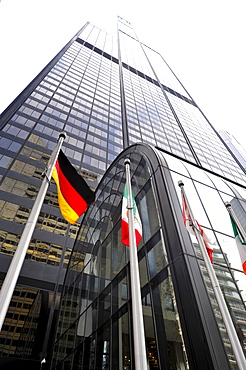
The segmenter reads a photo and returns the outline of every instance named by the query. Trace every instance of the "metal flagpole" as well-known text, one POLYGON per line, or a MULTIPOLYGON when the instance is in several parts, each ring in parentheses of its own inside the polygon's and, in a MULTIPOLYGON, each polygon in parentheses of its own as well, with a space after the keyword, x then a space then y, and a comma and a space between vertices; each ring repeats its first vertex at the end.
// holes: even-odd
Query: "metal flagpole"
POLYGON ((130 160, 126 159, 124 163, 126 171, 127 202, 128 216, 129 225, 130 253, 130 264, 131 284, 132 306, 133 328, 134 345, 135 361, 135 370, 147 370, 147 362, 146 351, 145 338, 143 316, 141 296, 140 280, 139 276, 138 263, 137 249, 135 235, 134 225, 133 204, 131 185, 130 172, 130 160))
POLYGON ((15 253, 13 257, 5 278, 0 293, 0 332, 10 303, 10 302, 21 270, 30 241, 43 203, 50 181, 52 174, 53 169, 55 165, 61 147, 63 142, 66 137, 65 131, 59 134, 59 138, 55 148, 52 153, 50 159, 48 163, 47 170, 44 177, 37 196, 30 214, 25 226, 21 237, 15 253))
POLYGON ((185 199, 190 215, 192 223, 192 226, 203 256, 204 262, 206 266, 217 301, 228 335, 238 366, 239 370, 246 370, 246 360, 241 346, 234 326, 226 304, 216 276, 210 260, 202 237, 200 231, 195 227, 196 223, 191 209, 187 198, 184 189, 184 185, 182 181, 179 181, 178 184, 185 199))

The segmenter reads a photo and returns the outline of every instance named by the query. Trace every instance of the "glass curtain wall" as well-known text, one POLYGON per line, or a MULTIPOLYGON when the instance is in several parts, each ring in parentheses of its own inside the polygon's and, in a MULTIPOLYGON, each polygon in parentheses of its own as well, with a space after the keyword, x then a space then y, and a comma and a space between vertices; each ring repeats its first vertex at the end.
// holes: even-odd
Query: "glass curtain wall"
MULTIPOLYGON (((213 247, 213 266, 223 294, 226 303, 230 313, 240 342, 245 354, 246 354, 246 292, 245 277, 242 270, 242 266, 233 231, 230 218, 224 203, 229 202, 244 228, 246 231, 246 189, 222 179, 218 176, 201 170, 187 163, 181 161, 170 156, 165 155, 177 193, 180 194, 180 190, 178 183, 181 179, 184 184, 185 190, 195 217, 201 225, 209 238, 213 247)), ((230 343, 216 300, 206 268, 202 259, 201 251, 194 236, 190 235, 209 295, 228 356, 232 368, 237 369, 230 343)))
MULTIPOLYGON (((115 40, 105 32, 92 25, 88 25, 84 30, 84 36, 90 40, 92 44, 79 38, 70 43, 52 65, 47 67, 48 71, 38 83, 38 76, 28 96, 19 106, 8 120, 2 124, 0 136, 0 251, 2 258, 1 269, 9 265, 9 258, 14 254, 24 227, 38 192, 46 165, 60 132, 65 131, 68 137, 62 148, 73 165, 86 180, 91 187, 95 188, 100 178, 108 166, 123 148, 122 137, 122 127, 120 111, 119 72, 118 64, 112 59, 115 54, 115 40), (95 53, 93 43, 99 48, 95 53), (109 53, 106 58, 102 53, 109 53)), ((70 226, 61 216, 58 207, 56 186, 52 183, 46 195, 26 257, 29 262, 38 263, 34 268, 32 264, 24 263, 31 287, 38 283, 39 288, 48 277, 52 281, 48 289, 53 289, 59 275, 63 279, 79 223, 70 226)), ((14 350, 25 333, 16 334, 14 343, 11 334, 12 327, 7 319, 4 325, 5 330, 0 334, 0 338, 4 344, 2 356, 21 356, 21 351, 14 350)), ((10 310, 7 316, 12 316, 10 310)))
MULTIPOLYGON (((64 285, 52 368, 61 369, 65 368, 82 369, 134 369, 131 314, 129 263, 129 248, 121 244, 121 204, 125 178, 123 161, 113 166, 100 184, 97 194, 96 206, 90 208, 84 219, 71 256, 64 285)), ((141 282, 143 311, 149 369, 159 369, 166 364, 167 368, 174 369, 179 363, 182 369, 188 369, 187 359, 182 334, 168 262, 163 233, 159 218, 155 196, 147 162, 139 154, 135 154, 131 157, 132 177, 132 185, 138 207, 142 217, 144 236, 138 248, 140 277, 141 282), (163 345, 167 352, 163 353, 163 345)))
MULTIPOLYGON (((152 168, 150 147, 143 155, 136 145, 121 155, 109 169, 98 188, 95 205, 89 209, 83 220, 69 263, 62 296, 52 368, 57 369, 134 369, 133 343, 129 265, 129 249, 121 244, 121 206, 125 177, 123 160, 126 155, 131 158, 132 185, 143 226, 143 237, 138 248, 139 266, 148 364, 150 369, 196 369, 200 360, 199 369, 217 369, 217 363, 225 369, 238 369, 220 311, 218 307, 197 241, 189 236, 183 224, 181 213, 181 199, 178 181, 182 179, 195 216, 210 238, 214 249, 214 266, 224 297, 234 321, 242 347, 245 351, 246 321, 246 313, 243 292, 239 290, 237 283, 243 276, 228 214, 223 201, 238 199, 230 184, 192 165, 157 151, 162 172, 169 180, 162 179, 152 168), (175 221, 171 222, 174 214, 169 212, 171 203, 175 209, 175 221), (168 183, 169 189, 162 192, 163 181, 168 183), (228 263, 229 255, 237 255, 232 263, 228 263), (180 231, 183 235, 184 240, 178 239, 180 231), (176 189, 175 194, 171 194, 171 188, 176 189), (215 362, 213 356, 217 357, 215 362)), ((238 193, 245 194, 244 187, 237 187, 238 193)), ((240 201, 245 202, 241 194, 240 201)))
MULTIPOLYGON (((64 144, 63 150, 75 167, 89 183, 91 187, 95 188, 100 178, 108 166, 123 148, 122 137, 122 126, 120 112, 120 101, 118 64, 102 55, 104 50, 114 54, 113 39, 96 27, 90 25, 84 31, 84 36, 102 48, 99 53, 92 50, 92 46, 81 39, 71 45, 39 84, 6 124, 1 128, 0 143, 0 177, 2 181, 0 185, 0 191, 3 195, 0 201, 0 215, 2 222, 0 249, 2 253, 13 255, 19 239, 19 233, 28 218, 32 205, 40 186, 40 181, 51 152, 54 148, 60 132, 64 131, 68 134, 68 138, 64 144), (11 222, 17 224, 18 234, 8 232, 8 226, 11 222)), ((53 184, 47 193, 44 203, 46 205, 40 214, 36 228, 45 232, 57 234, 57 243, 60 236, 67 236, 74 239, 77 229, 77 225, 68 227, 68 223, 59 216, 56 189, 53 184)), ((28 259, 53 265, 59 265, 62 247, 59 243, 50 244, 46 241, 34 239, 27 253, 28 259)))
POLYGON ((124 85, 125 102, 127 113, 127 121, 129 133, 129 145, 139 141, 154 145, 173 154, 189 160, 203 167, 245 185, 245 172, 235 160, 218 135, 194 101, 185 89, 159 53, 139 41, 131 26, 123 20, 119 20, 119 40, 121 51, 122 70, 124 85))

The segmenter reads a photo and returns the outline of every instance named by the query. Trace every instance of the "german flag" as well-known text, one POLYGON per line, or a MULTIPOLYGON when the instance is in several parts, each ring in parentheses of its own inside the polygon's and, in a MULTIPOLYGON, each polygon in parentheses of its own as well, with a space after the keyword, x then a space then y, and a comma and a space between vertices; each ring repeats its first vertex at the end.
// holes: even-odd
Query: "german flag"
POLYGON ((95 200, 95 194, 89 187, 83 178, 78 174, 76 170, 71 164, 63 152, 60 150, 55 166, 52 173, 52 176, 57 186, 59 207, 62 215, 70 224, 75 224, 77 220, 86 210, 89 204, 95 200))

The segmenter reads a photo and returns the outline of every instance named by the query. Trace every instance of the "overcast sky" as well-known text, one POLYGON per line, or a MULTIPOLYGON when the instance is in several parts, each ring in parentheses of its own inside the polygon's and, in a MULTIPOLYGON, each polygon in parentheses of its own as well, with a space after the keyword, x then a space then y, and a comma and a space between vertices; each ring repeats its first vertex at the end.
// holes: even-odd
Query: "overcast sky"
POLYGON ((246 127, 245 110, 246 61, 245 42, 246 29, 245 12, 245 1, 237 0, 232 1, 224 0, 153 0, 149 1, 129 0, 71 0, 67 1, 63 0, 0 0, 0 44, 1 48, 0 73, 0 113, 4 110, 11 102, 83 25, 86 21, 90 21, 107 31, 113 30, 116 26, 116 16, 119 15, 131 22, 139 38, 145 43, 160 52, 212 124, 217 130, 224 129, 233 134, 245 148, 246 127))

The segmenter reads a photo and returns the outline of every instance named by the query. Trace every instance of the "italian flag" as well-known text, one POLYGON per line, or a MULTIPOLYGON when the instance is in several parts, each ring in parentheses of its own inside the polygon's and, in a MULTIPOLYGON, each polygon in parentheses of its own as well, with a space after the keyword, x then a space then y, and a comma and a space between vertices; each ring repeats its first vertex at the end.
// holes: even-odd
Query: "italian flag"
MULTIPOLYGON (((185 227, 191 234, 195 235, 195 233, 192 226, 192 221, 188 207, 184 196, 182 192, 182 215, 185 227)), ((211 263, 213 263, 212 255, 213 251, 213 247, 210 240, 196 219, 195 221, 196 225, 194 225, 199 231, 201 235, 207 251, 211 263)))
MULTIPOLYGON (((125 184, 124 191, 122 202, 122 243, 127 246, 130 247, 129 232, 128 210, 127 208, 127 188, 125 184)), ((136 204, 133 194, 132 195, 133 205, 134 225, 136 243, 137 247, 142 237, 142 226, 140 218, 136 204)))
POLYGON ((242 266, 245 276, 246 274, 246 245, 242 240, 242 238, 241 238, 235 222, 231 216, 230 217, 234 234, 236 243, 238 249, 242 264, 242 266))

